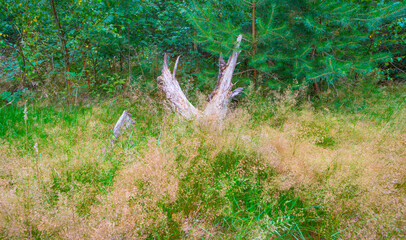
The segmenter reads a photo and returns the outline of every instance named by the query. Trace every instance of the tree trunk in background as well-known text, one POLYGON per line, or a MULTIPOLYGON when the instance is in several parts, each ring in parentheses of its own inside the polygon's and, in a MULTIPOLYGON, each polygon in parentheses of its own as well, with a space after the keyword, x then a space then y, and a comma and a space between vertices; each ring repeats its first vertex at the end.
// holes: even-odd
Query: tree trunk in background
POLYGON ((23 50, 21 46, 21 43, 18 43, 19 52, 22 58, 23 62, 22 69, 21 68, 22 75, 20 85, 22 87, 26 81, 26 71, 25 73, 26 63, 25 56, 23 50))
POLYGON ((315 82, 313 84, 314 91, 317 96, 320 92, 320 89, 318 84, 319 83, 315 82))
POLYGON ((198 116, 202 116, 202 115, 211 119, 223 119, 226 114, 229 101, 243 91, 244 88, 238 88, 233 91, 231 91, 233 85, 231 80, 237 63, 237 59, 240 52, 238 49, 242 39, 242 35, 238 35, 237 42, 235 48, 226 65, 222 56, 220 56, 219 65, 219 74, 216 86, 212 93, 208 96, 208 103, 205 110, 201 112, 190 103, 181 89, 175 76, 179 58, 177 58, 172 75, 167 64, 167 57, 165 53, 162 74, 157 79, 158 86, 166 95, 167 100, 172 109, 188 119, 198 116))
MULTIPOLYGON (((130 27, 128 24, 127 38, 128 36, 128 75, 129 73, 128 78, 128 86, 130 89, 131 85, 132 78, 131 67, 131 50, 130 33, 130 27)), ((128 21, 128 16, 127 19, 128 21)))
POLYGON ((124 59, 123 53, 121 51, 120 54, 120 62, 119 60, 120 64, 120 72, 123 73, 124 71, 123 65, 124 59))
MULTIPOLYGON (((69 51, 67 48, 67 42, 65 37, 65 33, 61 26, 56 9, 54 0, 50 0, 51 7, 55 23, 58 29, 58 34, 60 38, 61 44, 65 54, 65 78, 67 74, 67 72, 70 72, 70 67, 69 63, 70 59, 69 55, 69 51)), ((71 93, 71 83, 69 78, 67 78, 67 89, 68 99, 68 103, 69 105, 69 100, 71 93)))
MULTIPOLYGON (((195 40, 193 42, 193 50, 196 51, 197 51, 197 44, 195 40)), ((194 34, 194 39, 196 39, 196 38, 197 33, 195 29, 194 34)))
MULTIPOLYGON (((255 15, 256 7, 256 1, 252 2, 252 56, 254 57, 256 54, 256 47, 257 49, 256 42, 256 19, 255 15)), ((253 80, 254 84, 254 88, 258 87, 257 86, 257 70, 254 66, 254 78, 253 80)))
MULTIPOLYGON (((87 81, 88 88, 88 92, 90 92, 90 81, 89 76, 86 69, 86 59, 85 54, 83 50, 83 49, 81 50, 83 66, 83 70, 85 73, 87 81)), ((73 9, 74 9, 71 5, 71 0, 69 0, 68 3, 69 3, 71 15, 74 17, 74 14, 73 9)), ((77 32, 79 32, 79 28, 76 23, 75 21, 74 24, 74 25, 77 32)), ((86 44, 85 41, 84 43, 86 44)))
POLYGON ((93 56, 92 60, 93 64, 93 68, 94 80, 97 84, 98 83, 97 72, 97 58, 96 60, 93 56))
POLYGON ((86 58, 83 50, 81 51, 82 53, 83 69, 83 70, 85 73, 88 85, 88 90, 90 93, 90 80, 86 67, 86 58))

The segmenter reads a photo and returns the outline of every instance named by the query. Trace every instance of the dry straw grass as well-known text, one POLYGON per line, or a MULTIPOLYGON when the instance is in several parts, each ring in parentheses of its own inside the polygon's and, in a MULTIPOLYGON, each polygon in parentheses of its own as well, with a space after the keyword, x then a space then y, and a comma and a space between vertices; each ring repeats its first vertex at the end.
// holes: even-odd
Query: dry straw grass
POLYGON ((0 141, 0 237, 7 239, 36 238, 41 239, 123 239, 170 238, 174 239, 235 238, 237 232, 248 232, 241 239, 267 238, 268 234, 293 228, 276 223, 285 216, 282 209, 278 218, 263 217, 240 224, 236 223, 234 230, 218 223, 237 215, 242 217, 244 208, 249 209, 250 201, 244 193, 251 191, 250 197, 257 202, 250 207, 270 205, 289 192, 306 206, 320 206, 306 210, 316 220, 314 224, 307 224, 307 238, 380 239, 400 239, 405 237, 406 227, 406 129, 403 121, 406 116, 406 108, 400 108, 390 124, 378 124, 361 117, 354 121, 352 116, 323 111, 316 111, 305 103, 301 110, 293 110, 295 98, 280 98, 273 117, 253 125, 253 103, 246 103, 232 112, 221 127, 198 120, 189 123, 166 113, 162 118, 157 110, 152 111, 142 103, 135 104, 134 108, 146 109, 142 114, 153 114, 157 132, 149 135, 145 132, 151 125, 140 122, 133 135, 128 134, 115 148, 102 151, 109 137, 108 131, 113 124, 105 119, 105 106, 94 107, 90 114, 79 115, 76 125, 67 127, 59 124, 49 124, 40 131, 49 136, 43 140, 38 132, 33 133, 28 145, 38 142, 39 158, 31 147, 27 149, 6 139, 0 141), (27 197, 26 186, 30 189, 27 197))

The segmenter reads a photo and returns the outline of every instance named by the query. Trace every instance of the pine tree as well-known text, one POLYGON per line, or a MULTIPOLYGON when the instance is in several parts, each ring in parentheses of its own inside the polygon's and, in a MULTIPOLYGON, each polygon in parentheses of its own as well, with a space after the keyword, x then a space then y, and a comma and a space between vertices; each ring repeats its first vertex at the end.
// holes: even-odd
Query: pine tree
POLYGON ((406 3, 400 2, 394 2, 374 4, 366 4, 361 1, 347 1, 293 0, 284 2, 269 0, 258 1, 250 0, 247 5, 245 0, 237 1, 226 0, 226 1, 212 1, 202 4, 195 1, 193 13, 191 19, 198 33, 196 41, 202 45, 205 50, 215 54, 224 53, 229 50, 235 35, 242 33, 246 42, 242 44, 243 51, 241 57, 246 59, 244 67, 247 72, 254 71, 250 73, 250 77, 255 79, 255 70, 259 72, 258 78, 264 80, 259 83, 276 89, 290 84, 298 87, 305 83, 314 86, 314 91, 319 92, 318 82, 323 81, 332 86, 338 79, 345 78, 352 72, 364 73, 373 70, 379 62, 391 58, 392 52, 384 50, 375 51, 371 48, 373 41, 370 34, 381 27, 383 23, 394 20, 405 13, 406 3), (256 33, 252 34, 255 26, 256 33))

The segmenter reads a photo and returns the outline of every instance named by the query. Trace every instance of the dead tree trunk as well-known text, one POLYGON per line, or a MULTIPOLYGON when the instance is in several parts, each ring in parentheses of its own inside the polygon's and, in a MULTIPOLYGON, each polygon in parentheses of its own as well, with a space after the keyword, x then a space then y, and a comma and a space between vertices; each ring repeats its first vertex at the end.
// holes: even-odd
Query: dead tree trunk
POLYGON ((178 57, 175 64, 174 69, 172 75, 167 64, 167 56, 165 53, 162 74, 157 79, 158 86, 162 91, 166 93, 166 97, 170 106, 177 112, 186 118, 189 119, 197 115, 199 115, 199 111, 190 103, 181 89, 177 80, 175 76, 179 59, 178 57))
POLYGON ((165 53, 162 73, 157 79, 158 86, 166 95, 167 100, 172 109, 188 119, 198 116, 204 116, 216 119, 223 119, 226 114, 229 101, 243 91, 244 88, 238 88, 232 91, 232 77, 237 63, 237 59, 240 52, 238 49, 242 39, 242 35, 239 35, 234 49, 227 63, 225 63, 223 57, 220 55, 219 64, 219 74, 215 88, 208 98, 208 103, 205 110, 202 112, 197 109, 190 103, 181 89, 178 82, 175 77, 179 56, 177 59, 175 64, 173 73, 171 74, 167 64, 167 57, 165 53))

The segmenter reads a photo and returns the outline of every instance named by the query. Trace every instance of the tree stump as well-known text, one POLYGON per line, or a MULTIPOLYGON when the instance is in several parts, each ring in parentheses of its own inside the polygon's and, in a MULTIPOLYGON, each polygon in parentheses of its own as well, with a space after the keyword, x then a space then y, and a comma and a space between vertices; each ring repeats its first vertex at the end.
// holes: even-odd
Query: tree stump
POLYGON ((200 111, 190 103, 181 89, 175 76, 179 60, 179 56, 177 59, 172 74, 167 64, 167 56, 165 53, 162 74, 157 79, 158 86, 166 95, 167 102, 175 112, 177 112, 184 117, 188 119, 195 117, 202 116, 208 117, 212 119, 223 119, 227 112, 227 107, 230 100, 242 92, 244 88, 238 88, 232 91, 233 86, 232 81, 233 74, 235 69, 240 51, 238 50, 242 39, 242 35, 238 35, 235 47, 226 64, 221 54, 219 61, 219 73, 216 86, 211 94, 207 97, 208 103, 204 112, 200 111))

